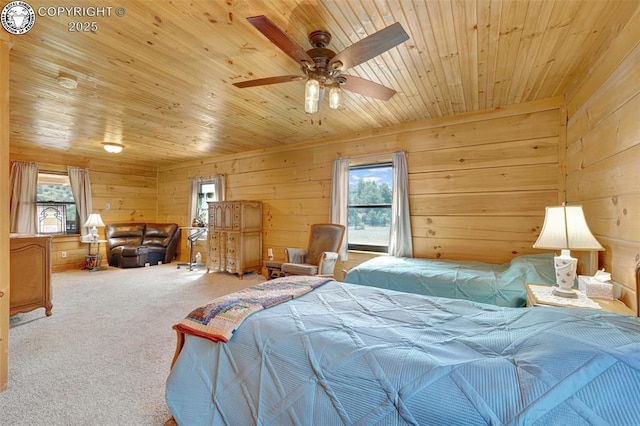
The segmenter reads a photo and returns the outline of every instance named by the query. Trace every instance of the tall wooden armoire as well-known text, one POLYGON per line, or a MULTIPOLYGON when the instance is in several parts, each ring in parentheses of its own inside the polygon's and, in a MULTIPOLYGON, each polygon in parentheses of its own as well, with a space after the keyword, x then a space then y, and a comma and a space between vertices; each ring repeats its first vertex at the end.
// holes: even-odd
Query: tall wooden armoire
POLYGON ((241 280, 245 272, 260 272, 262 268, 262 203, 257 201, 222 201, 222 202, 209 202, 209 251, 207 259, 207 271, 222 271, 237 274, 241 280))

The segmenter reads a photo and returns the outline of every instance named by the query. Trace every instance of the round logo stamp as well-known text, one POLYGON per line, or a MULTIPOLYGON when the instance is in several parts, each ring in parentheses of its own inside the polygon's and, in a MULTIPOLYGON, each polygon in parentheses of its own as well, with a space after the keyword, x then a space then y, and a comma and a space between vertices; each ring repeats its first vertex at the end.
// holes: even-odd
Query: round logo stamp
POLYGON ((29 31, 35 24, 35 13, 32 7, 27 3, 23 1, 12 1, 5 5, 0 16, 2 27, 8 32, 15 35, 23 34, 29 31))

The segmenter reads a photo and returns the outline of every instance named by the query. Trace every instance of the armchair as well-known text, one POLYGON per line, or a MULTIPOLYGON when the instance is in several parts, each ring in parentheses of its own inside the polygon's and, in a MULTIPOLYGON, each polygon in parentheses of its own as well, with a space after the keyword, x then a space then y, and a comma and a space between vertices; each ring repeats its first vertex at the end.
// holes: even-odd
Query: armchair
POLYGON ((281 265, 281 271, 286 275, 314 275, 333 276, 334 270, 338 257, 338 251, 342 243, 346 229, 344 225, 327 223, 329 224, 312 224, 310 229, 309 240, 307 248, 285 248, 286 261, 281 265))

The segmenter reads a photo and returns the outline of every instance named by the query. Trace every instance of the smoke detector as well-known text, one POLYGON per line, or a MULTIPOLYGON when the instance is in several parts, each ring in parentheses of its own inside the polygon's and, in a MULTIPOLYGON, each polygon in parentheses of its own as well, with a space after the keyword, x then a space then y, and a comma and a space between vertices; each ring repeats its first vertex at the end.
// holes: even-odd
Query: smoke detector
POLYGON ((58 84, 62 87, 66 88, 67 89, 73 89, 77 88, 78 84, 76 77, 72 75, 65 73, 61 72, 58 77, 57 80, 58 84))

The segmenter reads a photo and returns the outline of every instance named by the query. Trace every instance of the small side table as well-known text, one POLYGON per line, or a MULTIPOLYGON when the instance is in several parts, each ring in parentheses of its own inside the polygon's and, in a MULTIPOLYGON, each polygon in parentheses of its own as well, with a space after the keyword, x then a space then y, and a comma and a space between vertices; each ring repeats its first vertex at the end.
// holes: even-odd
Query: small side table
POLYGON ((266 277, 268 280, 277 278, 285 276, 283 275, 281 268, 284 262, 280 261, 267 260, 269 261, 264 261, 264 265, 267 271, 266 277))
POLYGON ((85 264, 82 269, 88 269, 93 272, 99 270, 106 269, 106 267, 101 265, 102 257, 100 253, 100 243, 106 243, 107 240, 96 240, 94 241, 80 241, 83 243, 88 244, 88 253, 85 257, 85 264), (95 254, 92 254, 92 249, 91 251, 92 244, 96 244, 96 250, 95 254))
POLYGON ((578 299, 565 299, 560 297, 552 296, 551 293, 552 286, 526 283, 525 287, 527 294, 527 307, 544 306, 573 307, 596 309, 604 311, 626 315, 635 316, 635 312, 619 300, 612 300, 591 298, 587 297, 584 293, 577 290, 578 299))

